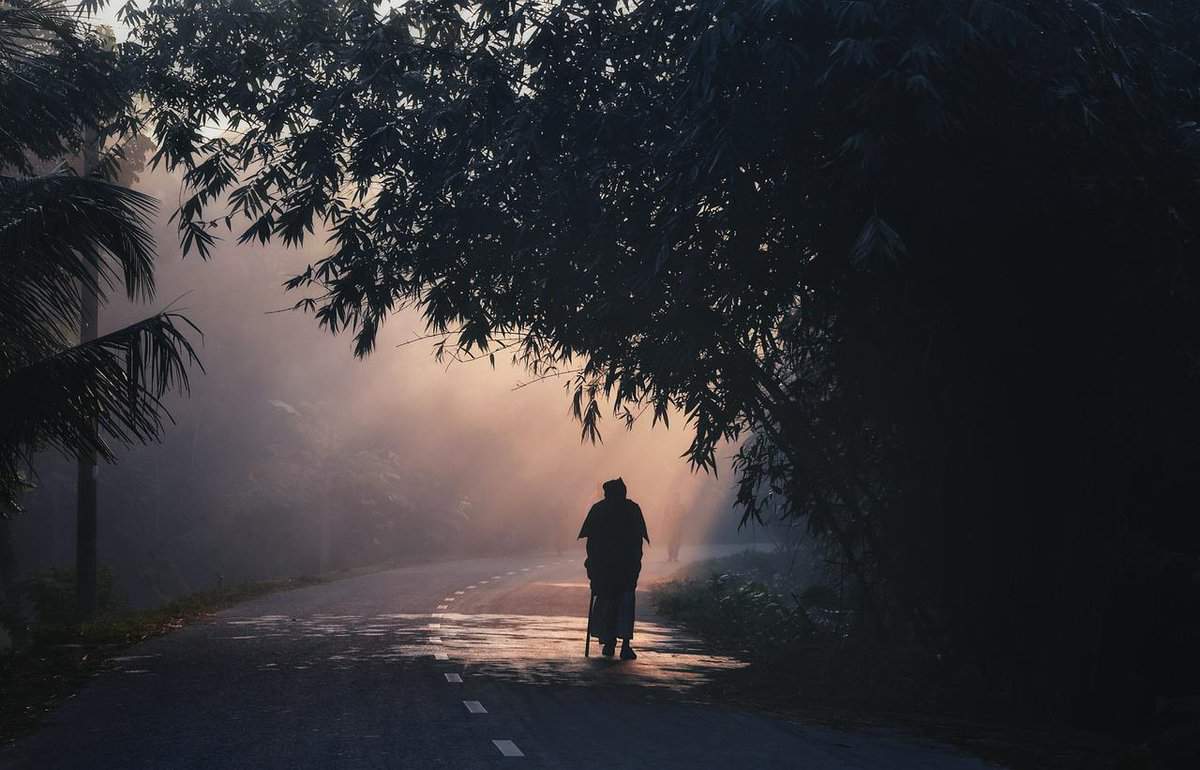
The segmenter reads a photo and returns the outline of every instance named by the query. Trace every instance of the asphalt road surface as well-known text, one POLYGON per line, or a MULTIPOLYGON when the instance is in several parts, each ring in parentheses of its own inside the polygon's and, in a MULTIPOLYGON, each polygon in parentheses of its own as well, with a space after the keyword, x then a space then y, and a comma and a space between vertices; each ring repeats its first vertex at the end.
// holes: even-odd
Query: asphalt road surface
MULTIPOLYGON (((601 658, 594 643, 590 659, 582 657, 588 591, 578 553, 564 556, 489 558, 406 567, 265 596, 131 649, 56 712, 41 730, 0 755, 0 767, 48 769, 223 768, 804 768, 808 770, 983 770, 985 762, 889 732, 846 732, 780 720, 697 701, 688 693, 716 669, 740 663, 708 654, 682 631, 656 620, 644 589, 676 568, 651 551, 644 566, 634 643, 640 659, 622 663, 601 658)), ((684 561, 712 553, 684 548, 684 561)))

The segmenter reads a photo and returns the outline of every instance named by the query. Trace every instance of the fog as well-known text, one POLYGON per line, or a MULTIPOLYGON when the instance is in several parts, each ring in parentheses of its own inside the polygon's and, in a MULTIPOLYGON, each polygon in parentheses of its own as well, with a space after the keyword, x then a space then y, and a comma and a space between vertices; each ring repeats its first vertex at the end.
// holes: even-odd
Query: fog
MULTIPOLYGON (((181 260, 174 227, 166 221, 179 197, 179 181, 162 171, 144 174, 137 187, 159 198, 157 300, 145 307, 115 299, 101 309, 102 333, 169 305, 183 312, 204 331, 197 345, 206 373, 193 368, 191 397, 168 399, 174 420, 162 444, 125 450, 118 466, 101 465, 99 478, 100 562, 113 570, 121 594, 133 605, 145 605, 227 581, 298 575, 405 559, 570 548, 588 505, 600 497, 599 482, 621 475, 646 514, 652 541, 649 559, 664 551, 673 516, 685 516, 686 541, 751 539, 752 533, 738 532, 726 449, 718 478, 693 473, 680 458, 690 439, 679 418, 670 430, 641 423, 629 432, 616 418, 605 419, 602 444, 583 443, 561 380, 547 380, 517 388, 527 377, 498 354, 495 371, 486 360, 448 366, 434 361, 431 340, 402 345, 425 331, 416 312, 391 318, 372 357, 355 360, 349 335, 332 336, 302 312, 274 312, 295 302, 279 284, 323 253, 323 237, 311 237, 302 249, 236 245, 236 232, 227 234, 207 262, 194 255, 181 260)), ((22 574, 74 563, 75 468, 72 461, 46 456, 38 460, 38 488, 26 496, 25 511, 12 522, 22 574)))

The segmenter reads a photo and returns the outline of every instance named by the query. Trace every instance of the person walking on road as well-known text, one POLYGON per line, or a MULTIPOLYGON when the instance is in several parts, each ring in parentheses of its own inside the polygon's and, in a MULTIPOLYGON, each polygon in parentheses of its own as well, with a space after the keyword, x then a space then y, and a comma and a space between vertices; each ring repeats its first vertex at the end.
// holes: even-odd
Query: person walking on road
POLYGON ((585 566, 594 599, 588 632, 600 641, 603 655, 610 657, 614 654, 617 637, 623 640, 620 658, 631 661, 637 657, 631 646, 635 606, 635 592, 641 567, 642 541, 649 542, 644 516, 638 504, 627 498, 626 486, 620 477, 603 483, 604 499, 591 506, 577 538, 587 538, 585 566))

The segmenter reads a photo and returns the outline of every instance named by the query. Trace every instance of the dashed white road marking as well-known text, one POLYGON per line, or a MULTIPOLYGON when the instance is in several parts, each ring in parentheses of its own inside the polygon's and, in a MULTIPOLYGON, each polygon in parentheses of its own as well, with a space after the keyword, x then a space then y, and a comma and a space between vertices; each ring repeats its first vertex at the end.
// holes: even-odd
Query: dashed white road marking
POLYGON ((525 757, 523 753, 512 740, 500 740, 494 739, 492 742, 504 757, 525 757))
POLYGON ((543 564, 538 564, 540 565, 536 565, 537 570, 538 569, 541 569, 545 567, 545 565, 543 564))
POLYGON ((438 644, 442 643, 442 639, 439 637, 429 637, 428 641, 431 643, 438 644))
POLYGON ((444 604, 440 604, 435 608, 439 610, 444 610, 448 608, 448 605, 444 604))
POLYGON ((512 576, 510 575, 514 575, 517 573, 514 571, 509 571, 508 570, 507 575, 512 576))
POLYGON ((451 596, 453 597, 447 597, 443 599, 443 602, 450 603, 455 601, 455 597, 451 596))
POLYGON ((445 673, 444 675, 447 682, 450 683, 462 683, 463 681, 461 675, 456 673, 445 673))
POLYGON ((481 702, 472 700, 464 700, 463 703, 469 713, 474 714, 484 714, 488 713, 481 702))
POLYGON ((475 585, 470 585, 466 587, 466 590, 473 590, 478 587, 475 585))
POLYGON ((460 596, 465 594, 465 591, 461 590, 458 590, 454 592, 456 596, 460 596))
MULTIPOLYGON (((522 572, 526 572, 530 571, 530 568, 522 568, 521 570, 522 572)), ((513 573, 508 573, 511 574, 513 573)))
POLYGON ((438 652, 433 654, 436 661, 446 661, 449 659, 447 654, 443 652, 438 652))
POLYGON ((487 584, 491 581, 487 580, 482 580, 481 579, 480 584, 487 584))

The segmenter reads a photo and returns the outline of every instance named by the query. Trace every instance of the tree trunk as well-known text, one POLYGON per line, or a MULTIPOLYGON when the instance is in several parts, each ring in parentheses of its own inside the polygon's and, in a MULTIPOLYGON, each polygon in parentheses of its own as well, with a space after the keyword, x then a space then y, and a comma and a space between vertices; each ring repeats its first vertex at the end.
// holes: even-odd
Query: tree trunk
MULTIPOLYGON (((93 620, 97 609, 97 466, 95 452, 88 450, 79 453, 77 476, 77 533, 76 546, 77 620, 82 623, 93 620)), ((80 344, 92 341, 97 337, 98 317, 98 298, 95 292, 83 285, 81 292, 80 344)), ((90 174, 98 164, 98 147, 94 131, 88 131, 85 138, 83 174, 90 174)), ((98 280, 99 263, 88 266, 92 281, 98 280)), ((94 421, 90 428, 94 434, 97 428, 94 421)))

